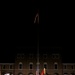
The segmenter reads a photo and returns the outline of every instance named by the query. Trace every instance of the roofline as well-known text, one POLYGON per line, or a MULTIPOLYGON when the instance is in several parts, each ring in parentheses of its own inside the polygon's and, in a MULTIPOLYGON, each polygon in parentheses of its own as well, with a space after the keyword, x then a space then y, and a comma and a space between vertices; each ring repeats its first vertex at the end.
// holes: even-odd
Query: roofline
POLYGON ((16 63, 14 63, 0 63, 1 64, 11 64, 9 65, 14 64, 16 63))
POLYGON ((64 65, 75 65, 75 63, 61 63, 64 65))

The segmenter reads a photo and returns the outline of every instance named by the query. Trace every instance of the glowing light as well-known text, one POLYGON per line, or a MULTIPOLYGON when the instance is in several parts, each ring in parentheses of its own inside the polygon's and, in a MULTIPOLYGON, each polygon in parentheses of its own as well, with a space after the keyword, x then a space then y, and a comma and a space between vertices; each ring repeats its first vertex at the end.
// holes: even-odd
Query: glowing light
POLYGON ((6 75, 11 75, 9 73, 5 73, 7 74, 3 74, 6 75))

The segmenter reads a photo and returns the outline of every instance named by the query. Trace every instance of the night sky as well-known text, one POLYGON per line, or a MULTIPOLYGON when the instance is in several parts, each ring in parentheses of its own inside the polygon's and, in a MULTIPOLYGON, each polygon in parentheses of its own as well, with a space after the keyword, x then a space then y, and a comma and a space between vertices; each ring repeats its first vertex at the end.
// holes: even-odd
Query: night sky
POLYGON ((0 62, 14 62, 15 55, 18 53, 21 53, 28 49, 29 50, 37 50, 37 44, 38 38, 39 40, 39 50, 41 51, 46 50, 52 53, 60 53, 62 55, 64 63, 65 62, 75 62, 74 58, 75 56, 74 49, 75 51, 74 44, 75 40, 74 39, 74 29, 73 24, 74 26, 73 13, 72 6, 68 5, 68 7, 64 2, 64 5, 60 4, 55 4, 53 3, 52 5, 48 4, 42 4, 42 6, 40 7, 37 2, 26 2, 28 3, 27 7, 25 4, 17 3, 16 5, 16 3, 12 5, 11 2, 9 5, 7 4, 3 6, 2 7, 2 13, 1 28, 1 32, 0 37, 1 35, 0 42, 0 62), (40 24, 33 24, 34 16, 37 11, 38 7, 40 11, 40 24), (39 39, 38 37, 38 32, 39 33, 39 39))

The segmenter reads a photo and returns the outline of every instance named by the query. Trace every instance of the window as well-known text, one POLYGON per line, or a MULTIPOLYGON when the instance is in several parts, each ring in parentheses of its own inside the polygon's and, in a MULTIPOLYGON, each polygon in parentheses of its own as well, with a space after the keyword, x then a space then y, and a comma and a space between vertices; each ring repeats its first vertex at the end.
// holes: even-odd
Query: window
POLYGON ((52 57, 54 59, 59 59, 59 54, 53 54, 52 57))
POLYGON ((44 54, 44 59, 47 59, 47 54, 44 54))
POLYGON ((64 75, 68 75, 68 73, 64 73, 64 75))
POLYGON ((54 54, 53 57, 52 55, 53 59, 55 58, 54 54))
POLYGON ((20 75, 24 75, 21 73, 17 74, 20 75))
POLYGON ((64 69, 66 69, 66 65, 64 65, 64 69))
POLYGON ((44 63, 44 68, 47 69, 47 63, 44 63))
POLYGON ((33 75, 33 73, 29 73, 28 75, 33 75))
POLYGON ((20 55, 18 53, 17 58, 20 58, 20 55))
POLYGON ((32 69, 32 66, 34 65, 30 64, 30 69, 32 69))
POLYGON ((74 68, 73 64, 72 66, 71 66, 73 70, 74 68))
POLYGON ((33 59, 33 54, 29 54, 29 59, 33 59))
POLYGON ((56 56, 57 60, 59 57, 57 54, 56 56))
POLYGON ((6 66, 4 65, 2 65, 2 69, 5 69, 6 66))
POLYGON ((22 69, 23 67, 23 65, 20 61, 19 65, 19 69, 22 69))
POLYGON ((58 73, 54 73, 54 75, 60 75, 58 73))
POLYGON ((29 69, 33 69, 33 63, 31 61, 29 64, 29 69))
POLYGON ((11 66, 13 65, 8 66, 10 67, 10 69, 14 68, 11 66))
POLYGON ((57 64, 55 64, 55 69, 57 69, 57 64))
POLYGON ((44 63, 44 68, 47 69, 47 65, 45 64, 44 63))
POLYGON ((75 75, 74 73, 69 74, 71 75, 75 75))
POLYGON ((21 54, 20 56, 23 60, 24 58, 24 54, 21 54))
POLYGON ((54 69, 55 69, 59 68, 57 67, 57 63, 55 61, 54 65, 54 69))

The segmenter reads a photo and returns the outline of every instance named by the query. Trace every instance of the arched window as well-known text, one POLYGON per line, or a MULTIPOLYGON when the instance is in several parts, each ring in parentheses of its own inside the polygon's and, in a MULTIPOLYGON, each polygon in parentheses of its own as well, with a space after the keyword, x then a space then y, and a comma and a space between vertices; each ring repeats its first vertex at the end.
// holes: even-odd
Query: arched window
POLYGON ((24 75, 21 73, 17 74, 20 75, 24 75))
POLYGON ((56 61, 54 64, 54 69, 58 69, 58 65, 56 61))
POLYGON ((69 74, 71 75, 75 75, 74 73, 69 74))
POLYGON ((64 73, 64 75, 68 75, 68 73, 64 73))
POLYGON ((44 59, 47 59, 47 54, 43 54, 44 59))
POLYGON ((1 75, 4 75, 5 73, 6 72, 2 72, 1 75))
POLYGON ((33 73, 29 73, 28 75, 35 75, 33 73))
POLYGON ((54 73, 54 75, 60 75, 58 73, 54 73))
POLYGON ((46 75, 49 75, 47 72, 46 75))
POLYGON ((19 69, 23 69, 23 65, 21 61, 19 64, 19 69))
POLYGON ((29 54, 29 59, 33 59, 33 54, 29 54))
POLYGON ((47 63, 44 63, 44 68, 47 69, 47 63))
POLYGON ((33 62, 29 63, 29 69, 33 69, 33 63, 31 63, 33 62))
POLYGON ((52 58, 55 59, 59 59, 60 57, 60 55, 58 54, 52 54, 52 58))

